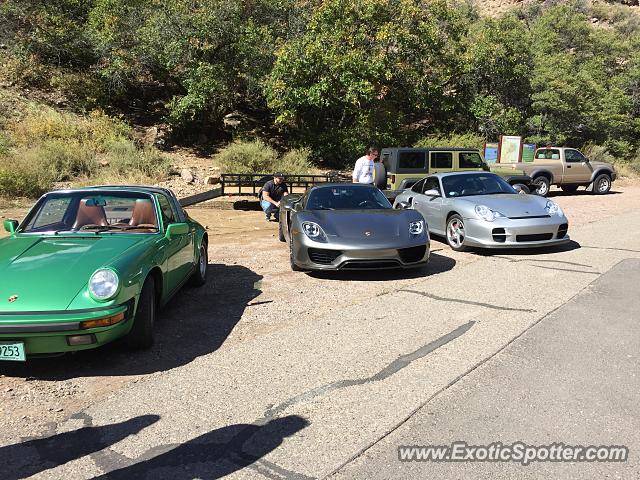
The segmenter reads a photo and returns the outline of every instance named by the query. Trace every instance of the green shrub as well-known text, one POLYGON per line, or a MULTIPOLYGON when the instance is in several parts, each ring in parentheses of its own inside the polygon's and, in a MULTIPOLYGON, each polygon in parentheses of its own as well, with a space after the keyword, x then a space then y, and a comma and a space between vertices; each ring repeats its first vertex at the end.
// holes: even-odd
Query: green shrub
POLYGON ((0 132, 0 156, 4 156, 8 154, 11 143, 11 141, 9 137, 5 132, 1 131, 0 132))
POLYGON ((274 167, 274 170, 279 170, 286 173, 297 174, 301 174, 310 173, 313 169, 310 159, 311 154, 311 150, 307 148, 300 148, 298 149, 293 149, 286 152, 274 167))
POLYGON ((221 150, 214 156, 214 160, 218 163, 224 172, 233 173, 268 173, 272 171, 278 157, 277 152, 271 147, 260 140, 255 140, 251 141, 236 141, 221 150))
POLYGON ((592 144, 588 144, 583 147, 582 151, 586 157, 593 161, 597 161, 609 163, 613 164, 616 163, 616 159, 611 155, 606 147, 599 145, 592 144))
POLYGON ((420 148, 435 148, 439 147, 454 148, 473 148, 483 150, 485 141, 482 136, 472 133, 468 133, 460 134, 455 133, 448 135, 434 135, 422 138, 417 141, 414 146, 420 148))
POLYGON ((588 144, 582 150, 590 161, 598 161, 613 164, 620 175, 631 177, 640 175, 640 149, 635 156, 627 159, 622 158, 612 155, 606 147, 600 145, 588 144))
POLYGON ((93 183, 149 183, 166 177, 170 162, 154 148, 138 149, 131 138, 131 128, 119 120, 109 117, 101 112, 94 112, 87 116, 79 116, 50 109, 32 109, 21 119, 9 122, 5 131, 0 130, 0 196, 37 196, 53 187, 54 182, 93 183))
POLYGON ((59 140, 65 142, 77 142, 99 153, 105 151, 112 142, 123 139, 129 139, 131 135, 131 129, 123 122, 108 116, 100 111, 95 111, 87 116, 79 116, 68 113, 59 112, 51 109, 32 110, 26 117, 12 126, 11 133, 16 145, 29 145, 50 140, 59 140))
POLYGON ((54 179, 50 172, 42 169, 35 165, 23 160, 14 159, 9 157, 4 157, 0 159, 0 197, 38 197, 52 188, 54 179))
POLYGON ((308 148, 293 149, 285 153, 281 158, 272 147, 257 139, 252 141, 236 141, 221 150, 213 157, 224 173, 236 173, 267 174, 277 171, 292 174, 304 174, 312 170, 310 159, 311 152, 308 148))
POLYGON ((18 158, 29 165, 47 172, 56 181, 70 181, 77 177, 88 177, 92 175, 97 165, 94 151, 86 145, 73 140, 67 141, 56 139, 37 143, 31 147, 22 147, 18 149, 11 155, 14 159, 18 158))
POLYGON ((100 161, 106 165, 101 175, 107 175, 111 174, 116 178, 129 176, 135 173, 138 173, 147 178, 156 180, 165 177, 168 173, 170 163, 167 157, 163 155, 157 150, 153 148, 138 149, 131 141, 122 139, 111 142, 108 146, 105 153, 100 156, 100 161))

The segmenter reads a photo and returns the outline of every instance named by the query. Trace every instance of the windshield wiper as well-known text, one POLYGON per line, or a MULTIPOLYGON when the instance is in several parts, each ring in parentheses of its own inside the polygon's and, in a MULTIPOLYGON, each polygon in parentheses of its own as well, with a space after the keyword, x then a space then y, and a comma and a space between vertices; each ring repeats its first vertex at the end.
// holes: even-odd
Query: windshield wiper
POLYGON ((109 231, 113 229, 114 230, 122 230, 124 229, 119 226, 115 225, 97 226, 99 225, 89 225, 82 227, 77 231, 80 232, 87 231, 94 232, 97 234, 109 231))

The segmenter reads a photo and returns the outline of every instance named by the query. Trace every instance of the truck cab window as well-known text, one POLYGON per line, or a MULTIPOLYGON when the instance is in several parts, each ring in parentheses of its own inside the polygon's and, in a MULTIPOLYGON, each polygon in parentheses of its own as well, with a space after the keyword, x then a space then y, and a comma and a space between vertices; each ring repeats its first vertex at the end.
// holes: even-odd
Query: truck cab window
POLYGON ((536 154, 536 158, 538 159, 542 159, 553 160, 560 159, 560 151, 557 149, 539 149, 536 154))
POLYGON ((586 159, 579 151, 571 149, 566 149, 565 152, 565 158, 567 162, 574 163, 578 163, 586 161, 586 159))

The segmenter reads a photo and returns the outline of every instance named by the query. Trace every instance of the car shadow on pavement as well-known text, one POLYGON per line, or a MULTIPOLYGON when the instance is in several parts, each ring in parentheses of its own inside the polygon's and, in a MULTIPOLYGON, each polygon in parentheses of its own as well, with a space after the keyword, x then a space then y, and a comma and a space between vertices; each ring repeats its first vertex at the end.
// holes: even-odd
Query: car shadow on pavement
MULTIPOLYGON (((150 459, 115 469, 96 478, 114 480, 120 479, 125 480, 149 478, 156 479, 189 480, 196 478, 213 479, 224 477, 253 464, 280 446, 286 438, 295 434, 309 425, 308 421, 296 414, 271 420, 264 425, 246 424, 237 424, 214 430, 167 450, 163 448, 164 452, 152 457, 156 447, 142 456, 150 459)), ((281 474, 284 469, 264 461, 259 470, 281 474)), ((269 478, 282 478, 280 474, 269 478)))
POLYGON ((317 271, 307 272, 308 275, 314 278, 329 280, 348 281, 393 281, 405 279, 413 279, 426 277, 451 270, 457 262, 452 258, 437 254, 432 251, 430 255, 429 261, 426 265, 419 267, 404 269, 372 270, 351 270, 329 271, 317 271))
POLYGON ((474 248, 469 250, 469 252, 481 256, 515 255, 524 255, 531 256, 555 253, 567 252, 581 248, 580 244, 577 242, 572 240, 567 243, 560 245, 546 247, 528 248, 518 248, 490 249, 474 248))
MULTIPOLYGON (((575 241, 571 240, 565 244, 552 246, 531 248, 488 248, 470 247, 466 252, 482 256, 511 255, 537 255, 562 252, 575 250, 581 248, 580 244, 575 241)), ((431 237, 432 242, 436 241, 448 247, 446 238, 441 236, 432 234, 431 237)))
POLYGON ((247 305, 261 293, 258 286, 262 276, 243 266, 233 265, 209 264, 207 275, 207 283, 200 288, 184 287, 159 311, 155 326, 155 345, 148 350, 131 352, 124 347, 123 342, 115 342, 99 348, 51 358, 31 358, 27 362, 3 366, 3 375, 50 380, 61 380, 86 376, 112 376, 145 374, 172 369, 189 363, 199 357, 215 351, 221 346, 241 318, 247 305))
POLYGON ((158 415, 143 415, 123 422, 97 427, 90 426, 41 438, 29 439, 19 443, 0 447, 0 461, 3 478, 25 478, 85 456, 102 450, 116 443, 130 435, 134 435, 161 419, 158 415))
MULTIPOLYGON (((560 190, 552 190, 548 193, 547 198, 559 197, 584 196, 592 196, 597 198, 600 195, 595 195, 591 192, 583 189, 584 190, 579 190, 572 192, 567 192, 560 190)), ((606 195, 614 195, 621 194, 624 192, 614 190, 610 190, 606 195)))

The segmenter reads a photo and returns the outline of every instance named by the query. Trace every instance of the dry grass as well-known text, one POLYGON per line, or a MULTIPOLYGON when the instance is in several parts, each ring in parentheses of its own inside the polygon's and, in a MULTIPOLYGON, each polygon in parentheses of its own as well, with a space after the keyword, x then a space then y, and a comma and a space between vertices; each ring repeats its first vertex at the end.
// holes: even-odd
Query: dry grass
POLYGON ((11 197, 36 197, 53 188, 55 182, 68 182, 73 185, 104 183, 153 183, 166 177, 169 169, 169 160, 157 150, 152 148, 138 148, 134 142, 132 129, 123 122, 98 111, 86 116, 77 115, 30 104, 23 105, 26 113, 6 118, 0 126, 0 196, 11 197))

